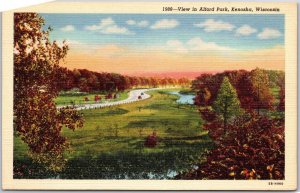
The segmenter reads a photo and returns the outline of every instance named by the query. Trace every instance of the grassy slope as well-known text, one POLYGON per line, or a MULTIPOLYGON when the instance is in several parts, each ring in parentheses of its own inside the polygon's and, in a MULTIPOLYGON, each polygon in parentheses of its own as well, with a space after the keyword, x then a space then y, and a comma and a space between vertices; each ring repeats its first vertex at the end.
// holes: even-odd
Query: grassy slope
MULTIPOLYGON (((166 94, 160 94, 159 91, 153 91, 149 94, 154 95, 151 99, 130 104, 103 109, 89 110, 84 111, 84 116, 86 121, 84 128, 81 129, 74 132, 68 130, 64 130, 64 135, 68 137, 72 143, 72 147, 77 150, 72 153, 72 156, 77 155, 84 154, 88 151, 91 155, 96 155, 101 152, 116 152, 122 150, 127 150, 131 151, 140 150, 146 136, 150 134, 155 130, 160 138, 161 142, 157 148, 153 149, 144 148, 143 151, 161 151, 170 148, 176 148, 176 146, 169 147, 167 144, 172 139, 179 142, 185 137, 193 137, 206 134, 198 128, 200 128, 199 116, 196 110, 184 105, 178 108, 178 106, 175 102, 178 97, 166 94), (118 133, 116 136, 116 129, 118 133)), ((190 146, 190 144, 199 142, 199 140, 193 140, 189 139, 184 141, 188 143, 184 145, 190 146)))
MULTIPOLYGON (((87 110, 81 111, 84 115, 86 121, 84 127, 75 131, 64 129, 63 134, 71 143, 73 150, 68 156, 69 160, 65 171, 61 174, 60 178, 75 179, 140 179, 147 178, 153 174, 155 179, 163 179, 174 176, 173 171, 178 171, 189 170, 203 152, 211 147, 211 141, 208 136, 206 131, 200 130, 202 122, 196 109, 188 105, 178 105, 176 102, 177 96, 166 94, 166 91, 151 91, 152 98, 143 101, 109 108, 87 110), (153 132, 155 129, 159 137, 159 143, 157 147, 153 148, 146 148, 143 146, 145 137, 153 132), (118 128, 118 132, 116 136, 116 128, 118 128)), ((17 160, 16 164, 22 164, 26 157, 26 147, 17 136, 15 137, 14 144, 14 159, 17 160)), ((278 89, 273 87, 272 91, 276 98, 275 104, 278 103, 278 89)), ((284 113, 266 112, 271 116, 284 116, 284 113)), ((42 174, 41 178, 54 177, 48 174, 42 174)))
MULTIPOLYGON (((72 144, 73 151, 69 156, 73 157, 87 154, 96 155, 103 152, 115 152, 125 150, 131 151, 140 150, 146 136, 150 134, 155 130, 160 138, 160 142, 157 148, 152 149, 144 148, 143 151, 160 151, 170 149, 178 148, 179 146, 169 144, 181 144, 181 147, 193 147, 193 145, 201 145, 203 138, 200 137, 202 134, 205 139, 204 141, 210 141, 207 137, 206 132, 201 130, 201 121, 196 109, 194 109, 187 105, 180 105, 178 110, 178 104, 175 102, 178 96, 166 94, 166 90, 162 91, 151 91, 150 94, 153 95, 150 99, 129 104, 109 108, 88 110, 80 111, 84 113, 85 123, 83 128, 78 129, 74 132, 65 128, 63 133, 72 144), (118 136, 116 136, 116 128, 118 128, 118 136), (141 111, 138 110, 141 106, 141 111)), ((18 137, 15 137, 14 149, 15 157, 17 158, 25 156, 27 148, 18 137)), ((275 97, 275 105, 278 105, 278 88, 273 88, 272 91, 275 97)), ((284 113, 272 112, 267 113, 272 116, 284 116, 284 113)))
MULTIPOLYGON (((210 141, 205 132, 200 129, 202 123, 196 109, 191 106, 185 105, 179 105, 175 102, 178 96, 166 94, 165 91, 151 91, 152 98, 146 100, 124 105, 101 109, 84 110, 85 123, 83 128, 78 129, 74 132, 67 129, 63 129, 63 135, 68 138, 74 151, 68 156, 75 157, 88 154, 96 156, 101 153, 107 152, 132 151, 157 152, 188 148, 189 149, 200 148, 205 148, 210 141), (146 136, 152 133, 155 130, 160 140, 158 147, 152 149, 142 147, 146 136), (116 135, 116 127, 118 131, 116 135)), ((20 157, 25 156, 25 152, 26 148, 18 138, 15 138, 15 156, 20 157)))

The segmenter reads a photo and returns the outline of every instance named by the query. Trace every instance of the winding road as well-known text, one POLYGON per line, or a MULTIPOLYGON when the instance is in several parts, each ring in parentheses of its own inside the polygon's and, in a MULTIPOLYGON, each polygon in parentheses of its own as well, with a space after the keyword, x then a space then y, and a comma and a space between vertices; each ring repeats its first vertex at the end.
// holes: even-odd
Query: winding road
POLYGON ((129 93, 129 97, 126 99, 118 101, 111 102, 97 103, 91 104, 87 104, 75 105, 75 109, 78 110, 91 109, 107 107, 112 106, 130 103, 147 99, 151 97, 152 96, 148 94, 145 92, 158 89, 160 88, 152 88, 150 89, 141 89, 131 90, 129 93), (139 100, 139 96, 141 96, 141 97, 139 100))

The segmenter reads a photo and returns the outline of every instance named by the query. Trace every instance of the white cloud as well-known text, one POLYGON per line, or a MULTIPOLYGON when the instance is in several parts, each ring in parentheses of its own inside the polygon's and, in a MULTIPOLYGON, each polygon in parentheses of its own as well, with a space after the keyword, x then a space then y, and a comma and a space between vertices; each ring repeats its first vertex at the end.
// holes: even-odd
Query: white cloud
POLYGON ((116 25, 113 19, 109 17, 109 18, 102 19, 98 25, 93 25, 84 27, 87 28, 85 29, 92 31, 101 30, 109 26, 111 26, 116 25))
POLYGON ((181 53, 186 53, 188 52, 187 47, 186 49, 184 45, 181 41, 177 40, 170 40, 166 42, 168 49, 169 50, 170 50, 181 53))
POLYGON ((104 34, 132 34, 127 28, 123 27, 119 27, 116 25, 111 25, 113 26, 109 26, 102 30, 101 32, 104 34))
POLYGON ((74 31, 75 29, 76 28, 72 25, 67 25, 59 29, 62 30, 60 31, 67 32, 74 31))
POLYGON ((68 40, 65 40, 67 44, 72 45, 82 45, 83 43, 76 40, 66 39, 68 40))
POLYGON ((200 37, 195 37, 197 38, 193 38, 188 41, 187 44, 190 48, 190 50, 197 51, 223 51, 234 50, 231 48, 227 47, 218 45, 217 43, 213 42, 207 42, 203 41, 200 37))
POLYGON ((60 47, 62 47, 64 44, 65 43, 71 47, 75 47, 83 45, 83 43, 76 40, 67 39, 63 40, 60 39, 56 41, 57 45, 60 47))
POLYGON ((236 35, 241 36, 248 36, 252 34, 257 32, 257 29, 250 27, 252 26, 246 25, 241 26, 240 28, 236 29, 236 35))
POLYGON ((213 42, 206 42, 199 37, 194 37, 196 38, 193 38, 184 43, 179 40, 170 40, 166 42, 166 46, 167 50, 182 53, 187 53, 193 51, 224 51, 235 50, 231 48, 219 45, 217 43, 213 42))
POLYGON ((150 28, 153 29, 169 29, 177 27, 180 23, 177 20, 173 19, 161 19, 163 20, 159 20, 154 23, 150 28))
POLYGON ((149 23, 147 20, 143 20, 139 22, 138 21, 137 26, 142 27, 146 27, 150 24, 149 23))
POLYGON ((127 29, 128 28, 118 26, 115 22, 111 17, 108 18, 102 19, 99 24, 95 25, 86 26, 85 29, 91 31, 95 31, 99 32, 103 34, 121 34, 130 35, 135 34, 127 29))
POLYGON ((217 20, 212 19, 208 19, 204 22, 200 23, 195 23, 194 25, 195 27, 199 27, 205 29, 203 30, 207 32, 222 31, 231 31, 236 27, 230 23, 221 21, 222 20, 215 21, 217 20))
POLYGON ((132 20, 128 20, 125 22, 129 25, 141 27, 147 27, 149 24, 150 23, 146 20, 138 21, 132 20))
POLYGON ((135 25, 136 23, 136 21, 134 20, 128 20, 125 22, 129 25, 135 25))
POLYGON ((281 32, 275 29, 269 28, 264 28, 262 32, 257 35, 258 38, 261 39, 275 39, 281 36, 282 36, 281 32))

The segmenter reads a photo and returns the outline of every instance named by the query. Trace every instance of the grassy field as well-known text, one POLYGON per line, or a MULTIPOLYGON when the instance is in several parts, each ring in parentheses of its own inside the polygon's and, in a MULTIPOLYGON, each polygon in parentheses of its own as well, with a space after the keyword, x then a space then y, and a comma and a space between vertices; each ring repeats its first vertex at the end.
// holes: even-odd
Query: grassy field
MULTIPOLYGON (((201 130, 201 126, 202 122, 197 111, 193 105, 178 105, 176 102, 177 96, 168 94, 167 90, 162 91, 154 91, 148 92, 153 96, 149 99, 129 104, 117 106, 109 108, 86 110, 82 111, 84 115, 85 121, 84 127, 74 131, 63 129, 63 135, 67 137, 71 144, 73 151, 67 155, 69 159, 67 170, 60 177, 65 178, 162 178, 164 179, 193 166, 190 164, 196 159, 207 149, 211 148, 211 143, 206 131, 201 130), (148 148, 144 147, 145 138, 154 131, 158 134, 158 145, 154 148, 148 148), (88 164, 85 162, 89 160, 88 164)), ((15 141, 14 155, 17 160, 21 160, 26 157, 26 148, 16 136, 15 141)))
POLYGON ((76 104, 90 104, 95 103, 94 99, 95 95, 99 95, 102 99, 99 103, 102 103, 106 101, 116 101, 123 100, 127 98, 128 98, 128 91, 124 91, 119 93, 119 97, 115 99, 105 99, 105 95, 102 93, 84 94, 76 94, 70 95, 72 94, 66 95, 60 95, 55 99, 55 103, 58 105, 68 105, 72 104, 72 102, 76 104), (86 96, 89 100, 90 101, 85 101, 86 100, 84 100, 86 96))
MULTIPOLYGON (((154 91, 149 94, 154 95, 151 99, 130 104, 103 109, 96 109, 83 111, 85 119, 85 127, 74 132, 65 129, 63 134, 72 140, 72 145, 76 150, 70 155, 73 156, 79 155, 88 151, 93 155, 95 155, 100 152, 112 152, 122 150, 139 150, 139 142, 144 142, 145 137, 155 131, 162 142, 154 149, 142 149, 146 151, 158 151, 165 150, 167 147, 165 142, 174 139, 178 140, 186 138, 204 135, 206 133, 201 130, 200 131, 201 123, 198 113, 192 106, 182 105, 177 106, 176 101, 177 97, 169 94, 164 94, 159 91, 154 91)), ((189 140, 190 143, 198 140, 189 140)))

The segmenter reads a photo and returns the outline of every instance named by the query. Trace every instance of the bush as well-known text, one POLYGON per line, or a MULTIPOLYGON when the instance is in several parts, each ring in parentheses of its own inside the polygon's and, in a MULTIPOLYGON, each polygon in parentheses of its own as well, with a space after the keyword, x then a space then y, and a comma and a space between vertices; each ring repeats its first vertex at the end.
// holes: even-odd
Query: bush
POLYGON ((206 160, 198 165, 198 169, 181 174, 176 177, 179 179, 255 179, 284 179, 285 153, 284 130, 284 124, 282 120, 277 120, 264 117, 254 117, 248 118, 244 116, 236 119, 234 123, 228 126, 228 132, 225 136, 218 138, 219 142, 214 149, 207 153, 206 160))
POLYGON ((152 148, 156 146, 158 142, 156 132, 154 132, 150 135, 148 135, 145 141, 144 145, 147 147, 148 147, 152 148))

